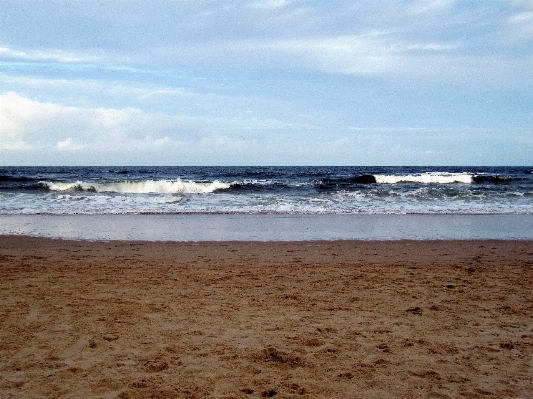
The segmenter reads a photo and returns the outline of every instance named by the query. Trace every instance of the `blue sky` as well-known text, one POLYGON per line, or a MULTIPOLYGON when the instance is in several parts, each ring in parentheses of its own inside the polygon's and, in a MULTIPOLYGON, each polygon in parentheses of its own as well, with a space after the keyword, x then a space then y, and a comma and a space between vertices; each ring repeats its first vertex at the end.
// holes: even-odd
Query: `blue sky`
POLYGON ((226 1, 190 0, 162 1, 0 1, 0 165, 533 165, 533 0, 500 1, 432 0, 335 1, 259 0, 226 1))

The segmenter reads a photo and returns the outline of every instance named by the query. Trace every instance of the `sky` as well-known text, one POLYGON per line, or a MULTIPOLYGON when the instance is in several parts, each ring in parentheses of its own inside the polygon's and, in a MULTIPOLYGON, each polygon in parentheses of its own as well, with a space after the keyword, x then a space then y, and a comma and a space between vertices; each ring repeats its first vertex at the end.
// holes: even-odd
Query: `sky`
POLYGON ((94 1, 0 0, 0 165, 448 165, 533 165, 533 0, 370 0, 352 1, 246 0, 236 1, 210 0, 94 1))

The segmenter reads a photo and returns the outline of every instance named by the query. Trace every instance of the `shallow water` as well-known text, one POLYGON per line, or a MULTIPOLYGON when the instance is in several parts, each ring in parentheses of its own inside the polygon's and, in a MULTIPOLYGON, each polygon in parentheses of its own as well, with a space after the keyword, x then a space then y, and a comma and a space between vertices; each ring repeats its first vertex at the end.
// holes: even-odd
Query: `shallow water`
POLYGON ((11 234, 68 239, 101 240, 193 241, 296 241, 319 240, 398 240, 402 239, 425 240, 476 239, 533 240, 533 215, 297 215, 187 214, 169 215, 0 215, 0 234, 7 235, 11 234))

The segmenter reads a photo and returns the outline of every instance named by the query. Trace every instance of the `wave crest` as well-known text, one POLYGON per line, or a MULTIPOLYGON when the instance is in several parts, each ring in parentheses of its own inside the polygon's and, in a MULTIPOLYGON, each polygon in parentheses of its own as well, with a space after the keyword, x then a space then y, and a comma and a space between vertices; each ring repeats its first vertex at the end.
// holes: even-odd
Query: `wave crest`
POLYGON ((81 191, 105 193, 138 194, 148 194, 152 193, 163 194, 205 194, 212 193, 219 190, 224 190, 229 188, 231 184, 216 180, 212 182, 203 182, 185 181, 179 179, 175 180, 160 180, 130 181, 99 183, 78 181, 69 183, 55 182, 40 182, 51 191, 81 191))
POLYGON ((384 184, 410 183, 429 184, 447 184, 458 183, 471 184, 473 181, 473 177, 471 174, 463 173, 444 173, 433 172, 429 173, 426 173, 414 175, 375 175, 376 182, 384 184))

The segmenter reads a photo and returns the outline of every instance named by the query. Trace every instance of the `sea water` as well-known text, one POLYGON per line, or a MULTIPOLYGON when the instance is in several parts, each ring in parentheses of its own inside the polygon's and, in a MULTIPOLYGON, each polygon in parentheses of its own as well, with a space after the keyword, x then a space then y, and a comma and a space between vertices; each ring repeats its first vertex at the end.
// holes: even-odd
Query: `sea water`
POLYGON ((0 234, 25 234, 94 239, 162 239, 177 240, 232 239, 301 239, 500 238, 533 239, 533 167, 2 167, 0 171, 0 234))
POLYGON ((0 215, 25 214, 171 214, 194 213, 227 214, 499 214, 533 214, 533 168, 472 167, 284 167, 50 167, 0 167, 0 215))

